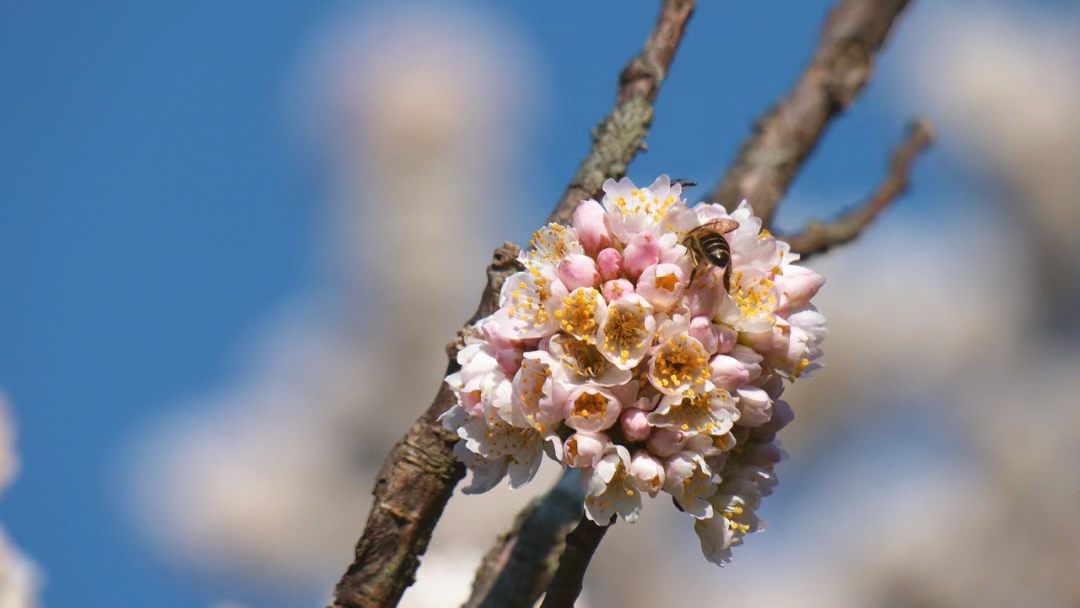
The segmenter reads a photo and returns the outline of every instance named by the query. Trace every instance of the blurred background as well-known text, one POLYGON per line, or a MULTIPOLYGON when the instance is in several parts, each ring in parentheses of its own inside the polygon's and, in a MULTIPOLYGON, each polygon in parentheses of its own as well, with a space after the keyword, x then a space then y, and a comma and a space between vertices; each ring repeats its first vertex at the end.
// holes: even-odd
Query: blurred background
MULTIPOLYGON (((617 73, 651 29, 657 3, 508 2, 386 3, 281 0, 58 3, 47 1, 0 5, 0 390, 0 606, 294 607, 322 605, 348 562, 369 508, 372 480, 388 449, 430 401, 445 369, 444 345, 475 306, 490 250, 506 239, 522 242, 544 219, 588 147, 588 131, 610 109, 617 73)), ((918 163, 912 191, 854 244, 810 262, 830 281, 817 299, 830 324, 825 370, 789 390, 797 421, 785 430, 781 483, 761 512, 772 524, 736 550, 734 564, 720 571, 702 558, 690 519, 659 503, 608 535, 589 573, 585 598, 590 608, 668 604, 853 607, 1080 606, 1080 406, 1080 69, 1080 10, 1073 1, 915 2, 888 45, 872 84, 851 112, 837 121, 796 183, 778 220, 787 230, 858 201, 875 186, 911 115, 925 115, 938 127, 938 146, 918 163)), ((789 87, 809 56, 829 1, 700 3, 660 98, 649 148, 631 167, 630 178, 647 183, 662 173, 697 181, 699 196, 718 178, 757 115, 789 87)), ((464 598, 479 556, 525 502, 546 490, 558 474, 548 462, 533 485, 452 500, 404 606, 454 605, 464 598)))

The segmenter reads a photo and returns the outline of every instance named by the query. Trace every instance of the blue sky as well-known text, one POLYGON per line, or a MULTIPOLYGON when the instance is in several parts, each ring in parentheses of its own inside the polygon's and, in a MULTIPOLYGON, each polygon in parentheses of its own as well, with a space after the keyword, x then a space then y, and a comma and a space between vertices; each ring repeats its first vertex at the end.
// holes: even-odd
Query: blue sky
MULTIPOLYGON (((224 382, 240 344, 265 317, 315 281, 319 201, 325 196, 317 172, 289 123, 285 92, 317 29, 347 4, 321 1, 117 1, 65 3, 44 0, 0 7, 0 369, 0 384, 13 400, 19 430, 20 476, 0 504, 0 523, 47 574, 43 603, 55 606, 203 606, 234 591, 227 580, 194 580, 162 564, 139 542, 119 501, 118 459, 133 434, 154 412, 224 382)), ((754 117, 793 81, 813 45, 827 2, 771 0, 753 3, 701 3, 659 102, 649 151, 632 166, 631 176, 644 181, 668 172, 709 185, 732 156, 754 117)), ((515 28, 542 63, 542 113, 528 143, 531 182, 524 226, 539 222, 556 199, 588 146, 587 132, 610 108, 617 71, 639 47, 655 16, 655 2, 552 2, 471 3, 515 28)), ((816 198, 856 196, 873 185, 904 125, 904 116, 876 85, 850 115, 840 120, 795 188, 816 198)), ((920 191, 948 188, 934 155, 918 174, 920 191)))

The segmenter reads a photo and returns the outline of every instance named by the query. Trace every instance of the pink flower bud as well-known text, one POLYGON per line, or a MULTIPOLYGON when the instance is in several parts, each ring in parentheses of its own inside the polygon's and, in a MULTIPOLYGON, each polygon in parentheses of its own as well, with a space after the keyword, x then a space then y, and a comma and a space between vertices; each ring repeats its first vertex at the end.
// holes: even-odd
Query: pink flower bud
POLYGON ((760 353, 770 353, 776 351, 786 351, 790 342, 789 333, 785 334, 779 322, 776 326, 762 331, 750 332, 742 332, 739 338, 742 344, 760 353))
POLYGON ((600 251, 597 257, 597 266, 602 278, 607 281, 616 279, 620 276, 622 261, 622 256, 616 249, 608 248, 600 251))
POLYGON ((657 263, 659 259, 660 248, 651 233, 638 233, 632 237, 623 252, 623 268, 631 278, 636 278, 648 267, 657 263))
POLYGON ((763 360, 763 356, 752 348, 744 345, 735 345, 729 354, 733 357, 737 359, 743 364, 750 374, 749 379, 751 381, 755 380, 760 376, 762 369, 761 364, 763 360))
POLYGON ((714 356, 709 364, 710 379, 717 386, 730 392, 746 384, 750 379, 750 374, 743 362, 731 356, 722 354, 714 356))
POLYGON ((665 427, 657 427, 650 435, 647 441, 648 448, 651 453, 661 458, 667 458, 680 452, 686 441, 686 437, 681 433, 665 427))
POLYGON ((682 270, 675 264, 660 263, 648 267, 642 272, 637 285, 637 293, 648 301, 658 311, 668 311, 682 295, 685 288, 684 276, 682 270))
POLYGON ((806 305, 822 286, 825 281, 824 277, 810 269, 795 265, 789 265, 784 268, 784 273, 776 278, 775 283, 781 294, 778 307, 778 311, 782 313, 786 311, 799 309, 806 305))
POLYGON ((639 450, 632 456, 629 471, 634 486, 654 497, 663 486, 666 476, 663 464, 644 450, 639 450))
POLYGON ((623 296, 635 293, 633 285, 626 279, 608 280, 604 285, 602 290, 602 294, 605 300, 610 303, 623 296))
POLYGON ((601 204, 593 200, 580 202, 574 213, 572 220, 572 225, 576 232, 579 241, 587 252, 593 254, 610 245, 611 241, 610 233, 606 224, 606 214, 601 204))
POLYGON ((572 391, 566 401, 565 410, 565 416, 566 424, 578 431, 586 433, 595 433, 613 426, 621 411, 621 405, 609 391, 598 387, 582 386, 572 391))
POLYGON ((585 255, 572 253, 563 258, 559 263, 557 269, 557 276, 570 291, 582 287, 592 287, 600 283, 600 275, 593 259, 585 255))
POLYGON ((652 430, 652 426, 648 423, 647 416, 647 412, 634 408, 628 408, 621 415, 621 422, 625 437, 630 441, 642 441, 648 438, 652 430))
POLYGON ((764 390, 759 388, 746 387, 738 389, 734 392, 738 397, 738 406, 740 413, 738 424, 745 427, 757 427, 769 421, 772 413, 772 400, 764 390))
POLYGON ((695 338, 700 342, 707 352, 711 354, 716 352, 718 347, 718 337, 713 325, 709 318, 703 316, 693 317, 690 323, 688 331, 689 335, 695 338))

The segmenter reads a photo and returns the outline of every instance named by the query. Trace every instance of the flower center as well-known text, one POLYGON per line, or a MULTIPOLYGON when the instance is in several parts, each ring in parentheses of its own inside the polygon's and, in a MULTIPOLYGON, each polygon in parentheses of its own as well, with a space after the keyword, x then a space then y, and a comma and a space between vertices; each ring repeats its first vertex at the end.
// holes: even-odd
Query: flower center
POLYGON ((629 359, 631 350, 644 346, 644 335, 648 333, 644 325, 645 310, 639 303, 635 303, 633 308, 611 310, 605 325, 603 349, 620 357, 621 361, 625 363, 629 359))
POLYGON ((562 329, 576 336, 582 337, 587 341, 594 341, 593 335, 599 327, 595 319, 599 304, 603 301, 598 297, 599 293, 595 288, 580 288, 562 299, 566 309, 557 311, 556 315, 560 320, 562 329))
POLYGON ((662 275, 657 275, 656 280, 656 286, 669 292, 674 292, 677 284, 677 276, 673 273, 662 275))
POLYGON ((742 272, 736 272, 733 278, 736 286, 732 296, 744 316, 750 317, 768 315, 774 309, 777 302, 776 297, 770 292, 774 284, 772 280, 762 277, 753 278, 747 281, 742 272))
POLYGON ((551 264, 555 264, 571 252, 568 229, 564 226, 559 224, 551 224, 535 232, 530 240, 530 244, 535 250, 529 254, 530 259, 543 261, 551 264))
POLYGON ((686 336, 679 336, 671 342, 671 347, 659 353, 656 362, 654 375, 662 386, 673 388, 682 385, 693 385, 702 382, 707 378, 705 373, 707 356, 703 348, 695 341, 688 340, 686 336))
POLYGON ((574 416, 585 418, 589 418, 595 416, 603 417, 606 413, 607 403, 606 397, 598 393, 594 393, 584 392, 575 399, 572 414, 574 416))
POLYGON ((611 365, 596 348, 585 342, 561 333, 554 338, 564 350, 563 363, 578 375, 588 378, 596 378, 603 374, 611 365))
POLYGON ((711 434, 720 426, 720 422, 713 414, 713 400, 718 399, 725 401, 729 399, 725 392, 712 391, 708 393, 689 394, 680 401, 672 405, 669 413, 666 417, 682 431, 693 431, 711 434))
POLYGON ((667 215, 669 208, 678 200, 670 194, 662 200, 655 196, 650 197, 645 190, 635 189, 630 194, 630 201, 621 195, 615 199, 615 203, 623 214, 636 214, 643 213, 655 221, 659 221, 667 215))

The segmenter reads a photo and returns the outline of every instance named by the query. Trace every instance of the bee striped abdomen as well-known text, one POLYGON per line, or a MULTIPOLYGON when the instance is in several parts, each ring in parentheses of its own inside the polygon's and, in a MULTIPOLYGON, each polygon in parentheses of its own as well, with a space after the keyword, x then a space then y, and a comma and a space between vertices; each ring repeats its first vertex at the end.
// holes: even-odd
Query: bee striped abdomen
POLYGON ((711 264, 718 267, 726 267, 730 261, 730 246, 722 234, 711 232, 701 236, 698 241, 702 252, 711 264))

